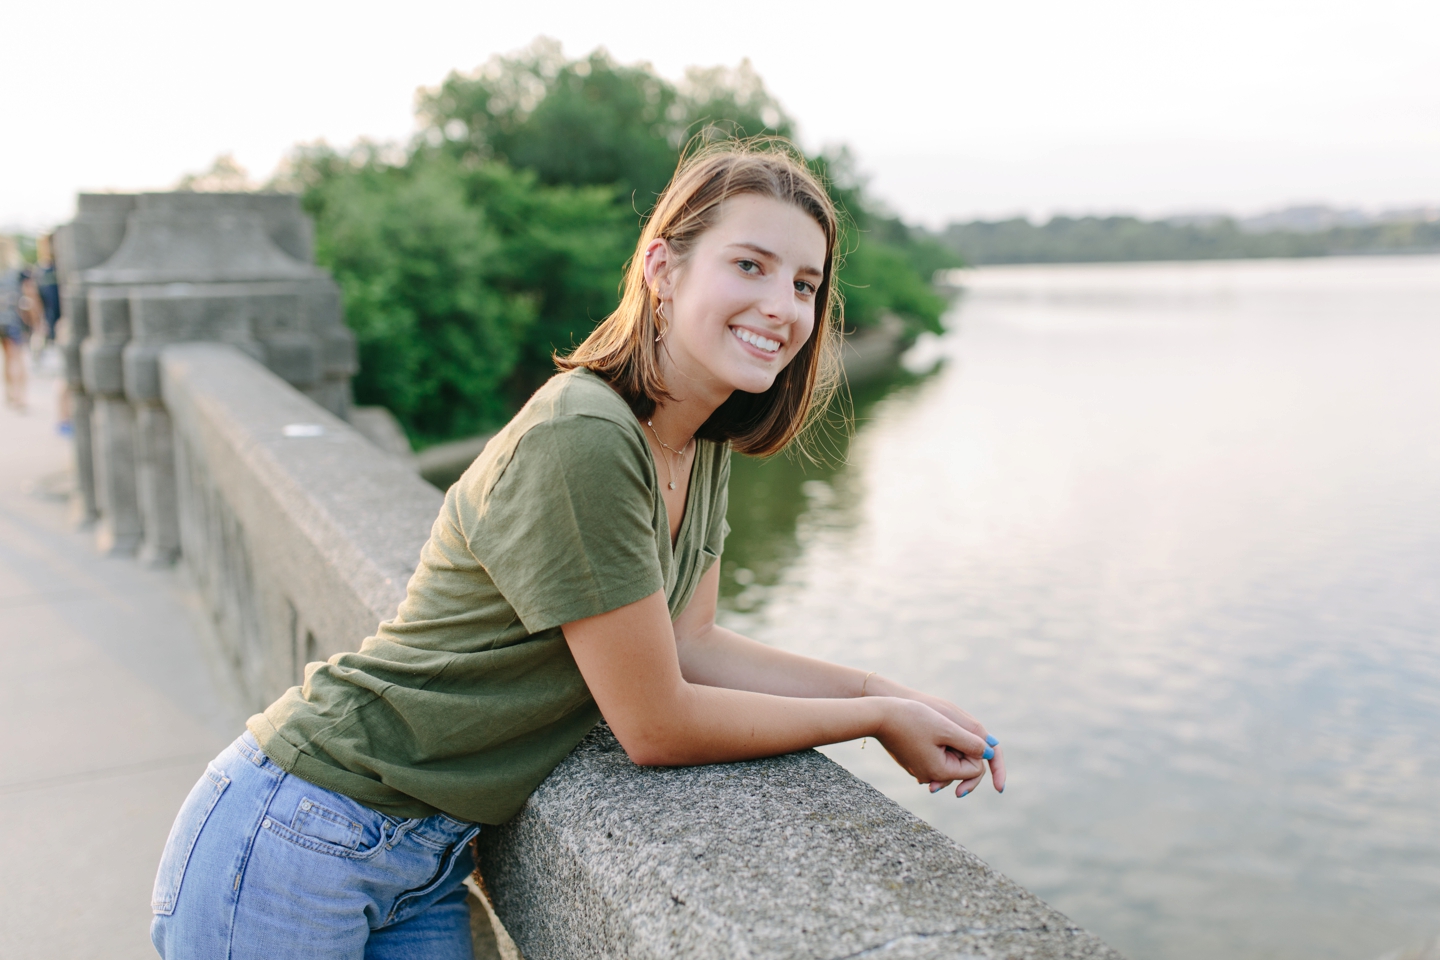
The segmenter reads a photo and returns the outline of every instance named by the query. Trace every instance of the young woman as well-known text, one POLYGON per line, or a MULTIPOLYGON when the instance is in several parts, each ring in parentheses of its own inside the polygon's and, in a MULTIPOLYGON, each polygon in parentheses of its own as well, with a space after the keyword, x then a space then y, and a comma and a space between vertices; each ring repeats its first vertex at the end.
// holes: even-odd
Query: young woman
POLYGON ((787 446, 815 408, 836 343, 835 210, 804 166, 780 150, 730 145, 685 160, 649 219, 626 277, 621 305, 560 367, 450 490, 396 615, 354 652, 308 667, 306 681, 249 721, 247 732, 211 764, 178 814, 154 891, 152 938, 166 959, 470 957, 464 878, 473 868, 467 843, 486 824, 503 823, 603 715, 631 759, 642 765, 691 765, 762 757, 865 736, 876 737, 917 781, 969 793, 989 769, 999 790, 1005 773, 995 740, 964 710, 876 675, 779 651, 715 625, 731 449, 766 456, 787 446))

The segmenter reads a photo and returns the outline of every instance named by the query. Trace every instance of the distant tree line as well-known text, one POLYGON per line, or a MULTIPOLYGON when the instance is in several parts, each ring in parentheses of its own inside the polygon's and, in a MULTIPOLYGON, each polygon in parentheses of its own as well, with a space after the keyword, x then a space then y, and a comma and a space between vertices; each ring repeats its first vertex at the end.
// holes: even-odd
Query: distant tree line
MULTIPOLYGON (((316 259, 331 270, 343 291, 347 322, 357 335, 362 369, 353 382, 357 401, 388 406, 418 445, 481 432, 502 423, 554 369, 551 354, 576 344, 615 307, 624 260, 632 253, 641 223, 692 137, 791 136, 795 125, 749 67, 692 69, 678 85, 657 75, 648 65, 619 65, 601 50, 572 60, 552 41, 540 40, 518 55, 495 58, 473 74, 454 73, 418 99, 419 134, 406 146, 363 143, 341 151, 323 144, 296 148, 274 186, 301 191, 304 208, 316 218, 316 259)), ((938 329, 946 303, 930 284, 934 271, 962 263, 949 247, 879 210, 866 196, 843 151, 810 159, 848 218, 840 283, 849 328, 872 326, 888 313, 900 318, 909 336, 938 329)))
POLYGON ((1321 256, 1343 254, 1440 250, 1440 221, 1395 222, 1333 227, 1320 231, 1247 231, 1231 218, 1219 218, 1199 223, 1142 220, 1131 217, 1056 217, 1041 226, 1022 218, 988 222, 954 223, 934 236, 970 264, 1142 261, 1321 256))

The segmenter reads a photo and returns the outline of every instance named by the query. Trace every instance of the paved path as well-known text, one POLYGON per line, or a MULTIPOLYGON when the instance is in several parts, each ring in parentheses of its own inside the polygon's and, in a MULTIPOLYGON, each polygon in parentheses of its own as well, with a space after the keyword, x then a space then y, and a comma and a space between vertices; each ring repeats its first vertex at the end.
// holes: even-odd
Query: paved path
POLYGON ((147 570, 134 561, 99 558, 88 535, 75 531, 64 496, 72 460, 69 444, 54 432, 57 379, 35 376, 28 415, 0 408, 0 904, 0 959, 155 958, 148 936, 149 896, 156 864, 174 814, 207 761, 241 730, 245 712, 228 691, 204 614, 177 570, 147 570))

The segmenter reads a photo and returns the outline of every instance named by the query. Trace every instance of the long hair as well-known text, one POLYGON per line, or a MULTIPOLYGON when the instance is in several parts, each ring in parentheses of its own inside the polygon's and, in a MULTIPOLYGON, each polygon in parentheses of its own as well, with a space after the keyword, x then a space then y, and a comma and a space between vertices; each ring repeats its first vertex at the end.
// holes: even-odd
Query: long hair
POLYGON ((650 416, 658 402, 672 399, 661 373, 655 298, 644 278, 644 251, 654 239, 665 239, 677 267, 685 262, 701 236, 719 221, 724 200, 743 195, 759 195, 792 204, 818 222, 826 241, 823 275, 814 300, 815 324, 810 337, 763 394, 736 391, 703 423, 696 437, 730 443, 737 452, 764 457, 784 450, 825 407, 837 382, 841 302, 834 285, 838 218, 829 196, 788 140, 772 139, 708 143, 684 157, 645 224, 633 256, 627 266, 618 307, 569 355, 554 357, 561 371, 585 367, 604 377, 642 418, 650 416))

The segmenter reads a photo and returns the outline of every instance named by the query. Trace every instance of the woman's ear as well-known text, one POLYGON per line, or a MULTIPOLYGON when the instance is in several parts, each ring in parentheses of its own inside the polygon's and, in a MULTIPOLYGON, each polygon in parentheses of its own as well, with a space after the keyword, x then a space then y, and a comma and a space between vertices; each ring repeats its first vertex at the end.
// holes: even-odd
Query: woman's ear
POLYGON ((670 297, 670 288, 673 282, 673 263, 670 249, 667 242, 660 238, 656 238, 647 245, 644 252, 644 276, 647 287, 663 299, 670 297))

